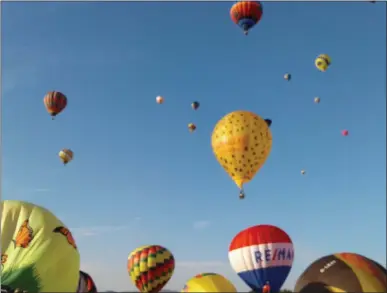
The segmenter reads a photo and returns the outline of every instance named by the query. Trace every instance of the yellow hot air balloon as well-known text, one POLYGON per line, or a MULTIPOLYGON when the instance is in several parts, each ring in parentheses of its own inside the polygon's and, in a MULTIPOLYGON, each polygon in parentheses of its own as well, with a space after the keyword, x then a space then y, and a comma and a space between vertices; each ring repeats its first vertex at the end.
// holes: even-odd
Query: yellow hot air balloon
POLYGON ((4 200, 1 204, 1 286, 12 292, 14 290, 33 292, 76 292, 78 286, 80 263, 80 257, 74 240, 71 233, 61 221, 49 211, 39 206, 27 202, 11 200, 4 200))
POLYGON ((221 165, 240 189, 240 196, 242 199, 244 195, 243 188, 244 184, 252 180, 255 175, 264 164, 270 153, 272 145, 272 136, 267 122, 259 116, 249 111, 235 111, 224 116, 216 125, 212 134, 212 148, 216 158, 221 165))
POLYGON ((331 59, 328 55, 324 54, 322 54, 318 56, 315 61, 315 65, 319 71, 325 72, 327 70, 331 63, 331 59))
POLYGON ((204 273, 196 276, 189 280, 185 285, 181 292, 227 292, 232 293, 237 291, 233 284, 227 279, 221 275, 214 273, 204 273))
POLYGON ((59 154, 58 153, 60 159, 63 163, 65 165, 71 161, 73 160, 74 154, 70 149, 64 149, 60 151, 59 154))

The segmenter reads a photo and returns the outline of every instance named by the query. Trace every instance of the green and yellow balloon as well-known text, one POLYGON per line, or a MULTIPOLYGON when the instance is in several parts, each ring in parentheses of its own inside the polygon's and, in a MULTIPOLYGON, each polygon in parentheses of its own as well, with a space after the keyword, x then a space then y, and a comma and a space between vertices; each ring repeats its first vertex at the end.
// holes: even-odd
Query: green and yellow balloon
POLYGON ((17 290, 31 292, 76 292, 78 284, 80 263, 80 257, 74 240, 71 233, 68 229, 58 218, 45 208, 27 202, 12 200, 6 200, 1 202, 1 286, 11 291, 17 290))

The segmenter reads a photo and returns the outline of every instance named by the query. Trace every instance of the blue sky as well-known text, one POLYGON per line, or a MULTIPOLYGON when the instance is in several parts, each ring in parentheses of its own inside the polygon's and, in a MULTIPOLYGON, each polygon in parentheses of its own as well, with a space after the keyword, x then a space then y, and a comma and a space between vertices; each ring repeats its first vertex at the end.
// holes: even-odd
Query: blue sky
POLYGON ((188 279, 197 273, 213 271, 224 274, 242 291, 246 288, 228 265, 228 245, 236 233, 251 225, 268 223, 280 226, 292 237, 295 247, 295 264, 286 284, 290 289, 300 273, 313 260, 327 253, 344 251, 357 252, 385 263, 386 255, 386 50, 385 3, 265 3, 263 19, 247 36, 229 19, 230 3, 2 3, 2 77, 3 167, 2 198, 27 200, 47 207, 73 229, 82 256, 82 268, 93 276, 100 289, 126 290, 134 289, 126 273, 127 254, 139 245, 151 243, 164 245, 174 253, 177 263, 175 275, 167 288, 180 290, 188 279), (246 200, 239 201, 237 188, 213 156, 210 143, 211 133, 216 122, 226 113, 244 108, 272 120, 273 150, 264 167, 246 187, 246 200), (67 109, 52 122, 41 101, 45 93, 54 89, 64 92, 70 101, 67 109), (314 68, 315 56, 327 52, 332 58, 332 66, 325 74, 314 68), (76 159, 64 168, 56 155, 61 148, 72 148, 76 159), (201 103, 200 111, 192 111, 189 105, 194 99, 201 103), (197 131, 191 135, 186 128, 191 121, 197 125, 197 131), (156 105, 155 98, 158 94, 165 97, 165 105, 156 105), (283 74, 292 73, 292 82, 284 81, 283 74), (315 96, 322 97, 319 105, 312 103, 315 96), (349 137, 340 136, 343 129, 349 129, 349 137), (299 175, 304 168, 308 175, 299 175))

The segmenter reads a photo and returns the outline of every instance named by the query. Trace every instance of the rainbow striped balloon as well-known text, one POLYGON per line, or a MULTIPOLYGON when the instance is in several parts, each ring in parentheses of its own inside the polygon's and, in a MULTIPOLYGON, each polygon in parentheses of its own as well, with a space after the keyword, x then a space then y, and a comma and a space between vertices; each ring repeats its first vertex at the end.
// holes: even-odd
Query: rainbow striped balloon
POLYGON ((151 245, 147 246, 143 246, 136 249, 129 254, 127 267, 129 275, 132 281, 139 290, 140 292, 147 293, 158 293, 168 282, 173 274, 175 266, 175 261, 171 252, 167 249, 158 245, 151 245))
POLYGON ((246 229, 237 234, 232 241, 229 248, 229 259, 232 267, 240 277, 250 288, 256 292, 261 292, 264 285, 269 284, 271 292, 279 292, 291 269, 294 257, 294 251, 292 242, 289 236, 280 228, 270 225, 258 225, 246 229))

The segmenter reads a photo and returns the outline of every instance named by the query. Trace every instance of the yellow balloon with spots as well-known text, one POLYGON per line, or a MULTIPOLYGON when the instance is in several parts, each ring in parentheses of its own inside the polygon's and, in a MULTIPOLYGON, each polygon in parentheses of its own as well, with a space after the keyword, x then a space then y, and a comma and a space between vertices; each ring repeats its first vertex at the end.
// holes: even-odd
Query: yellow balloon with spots
POLYGON ((216 125, 212 135, 212 147, 216 158, 221 165, 240 189, 243 193, 243 185, 252 180, 255 175, 265 163, 270 153, 272 146, 272 136, 267 122, 259 116, 254 113, 247 111, 235 111, 224 116, 216 125))
POLYGON ((9 290, 16 290, 32 292, 76 292, 78 284, 80 264, 80 257, 74 240, 71 233, 61 221, 49 211, 39 206, 27 202, 11 200, 6 200, 1 202, 1 285, 8 287, 9 290))

